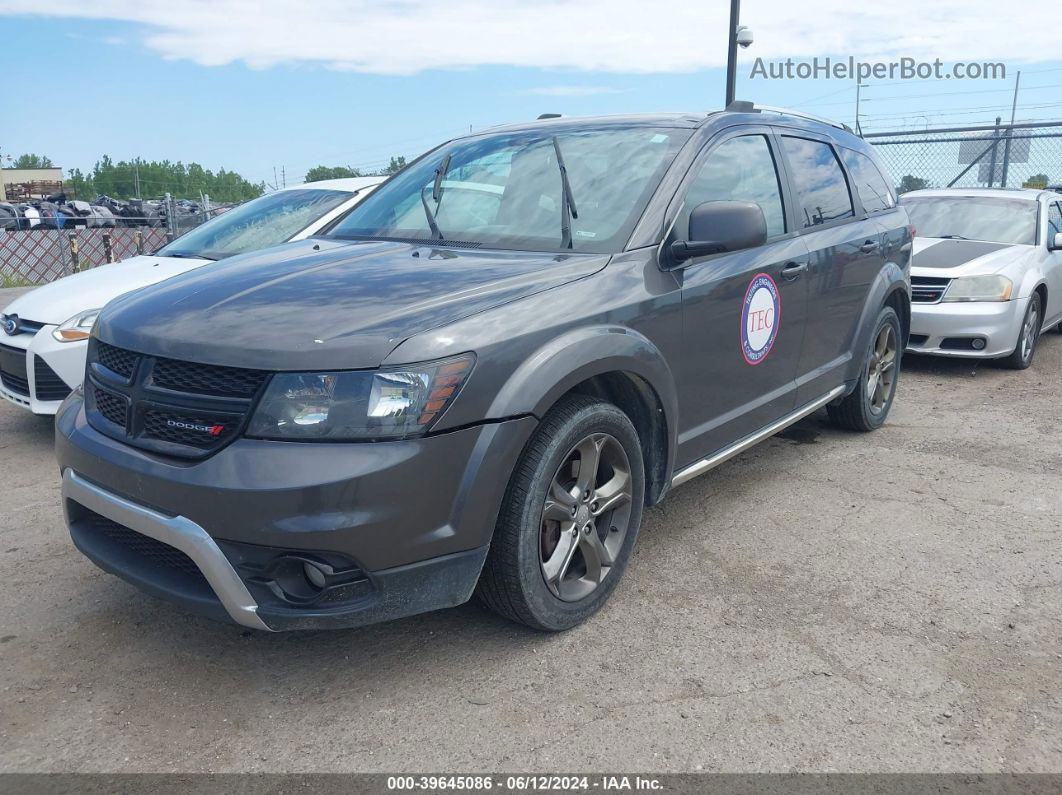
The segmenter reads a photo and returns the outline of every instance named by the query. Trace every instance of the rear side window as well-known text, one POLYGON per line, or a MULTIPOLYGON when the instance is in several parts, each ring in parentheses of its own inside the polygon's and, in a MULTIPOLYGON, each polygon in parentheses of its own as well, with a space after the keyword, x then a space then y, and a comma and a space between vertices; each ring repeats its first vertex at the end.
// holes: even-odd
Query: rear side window
POLYGON ((865 155, 849 149, 842 149, 842 156, 854 182, 865 211, 871 213, 892 209, 895 205, 895 200, 886 180, 871 159, 865 155))
POLYGON ((697 205, 710 201, 749 201, 757 204, 764 213, 768 237, 784 234, 786 229, 780 185, 775 164, 766 138, 760 134, 733 138, 722 143, 710 152, 690 185, 681 215, 675 224, 684 236, 688 229, 689 215, 697 205))
POLYGON ((799 204, 798 210, 802 216, 800 223, 806 228, 854 217, 854 210, 845 175, 831 145, 817 141, 787 136, 782 136, 783 145, 792 170, 799 204))

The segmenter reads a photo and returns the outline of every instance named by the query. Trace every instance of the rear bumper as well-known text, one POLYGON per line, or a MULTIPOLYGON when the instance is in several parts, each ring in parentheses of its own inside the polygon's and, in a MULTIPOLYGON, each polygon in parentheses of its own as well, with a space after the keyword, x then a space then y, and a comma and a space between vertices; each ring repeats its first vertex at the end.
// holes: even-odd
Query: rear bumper
POLYGON ((962 303, 912 304, 911 332, 913 339, 907 348, 908 352, 967 358, 997 358, 1008 355, 1014 350, 1020 328, 1028 303, 1028 298, 1002 302, 970 302, 962 303), (948 348, 946 340, 963 340, 984 339, 985 347, 980 350, 948 348))
POLYGON ((0 396, 9 402, 40 415, 55 415, 66 394, 81 384, 85 368, 87 349, 87 341, 62 343, 55 340, 50 333, 57 327, 53 325, 44 327, 34 335, 22 334, 11 337, 0 335, 0 345, 10 351, 19 350, 25 355, 24 368, 17 373, 0 370, 0 396))
POLYGON ((467 600, 475 587, 512 467, 535 425, 534 418, 521 418, 415 440, 370 444, 320 444, 238 441, 204 461, 179 463, 140 451, 105 437, 86 423, 79 393, 65 403, 57 416, 56 439, 67 522, 75 545, 99 566, 151 593, 198 613, 258 629, 278 630, 351 627, 457 605, 467 600), (304 604, 293 600, 280 571, 293 562, 299 568, 304 560, 327 567, 343 585, 304 604))

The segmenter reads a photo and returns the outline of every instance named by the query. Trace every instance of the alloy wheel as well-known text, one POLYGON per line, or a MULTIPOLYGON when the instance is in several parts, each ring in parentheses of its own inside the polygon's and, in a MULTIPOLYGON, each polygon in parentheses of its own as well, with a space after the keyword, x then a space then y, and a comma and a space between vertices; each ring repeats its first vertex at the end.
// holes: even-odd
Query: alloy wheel
POLYGON ((1037 331, 1039 327, 1039 312, 1034 304, 1030 309, 1026 317, 1023 325, 1020 344, 1021 350, 1022 361, 1027 362, 1031 359, 1036 342, 1037 331))
POLYGON ((540 559, 542 575, 550 591, 563 601, 578 601, 593 593, 609 573, 629 531, 632 502, 632 480, 630 463, 626 452, 617 439, 606 433, 593 433, 583 439, 568 453, 551 481, 543 509, 540 536, 540 559))
POLYGON ((868 366, 866 381, 866 392, 871 412, 876 415, 881 414, 887 407, 896 378, 898 349, 896 332, 891 324, 885 324, 878 332, 868 366))

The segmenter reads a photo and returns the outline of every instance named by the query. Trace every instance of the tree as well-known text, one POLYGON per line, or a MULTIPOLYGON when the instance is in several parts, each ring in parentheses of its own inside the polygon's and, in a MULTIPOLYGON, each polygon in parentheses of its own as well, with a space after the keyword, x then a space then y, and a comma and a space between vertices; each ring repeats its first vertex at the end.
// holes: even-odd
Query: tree
POLYGON ((930 184, 928 180, 908 174, 902 178, 897 189, 897 193, 902 194, 913 191, 929 188, 930 184))
POLYGON ((358 169, 344 166, 338 166, 330 167, 322 165, 310 169, 306 174, 304 178, 304 182, 312 182, 324 180, 357 177, 363 176, 358 169))
POLYGON ((388 176, 395 174, 406 166, 406 158, 403 156, 391 156, 389 165, 383 170, 382 174, 388 176))
POLYGON ((54 168, 53 162, 46 156, 38 155, 34 153, 21 154, 14 162, 13 167, 19 169, 33 169, 54 168))
POLYGON ((144 198, 161 198, 166 192, 178 198, 198 199, 201 194, 207 194, 216 202, 238 202, 257 197, 265 191, 265 183, 253 184, 238 174, 222 169, 214 172, 196 163, 184 164, 180 162, 135 160, 115 162, 105 154, 87 174, 75 168, 71 169, 65 182, 68 194, 84 199, 91 199, 100 194, 120 199, 135 198, 138 194, 144 198))
POLYGON ((1024 183, 1023 187, 1039 188, 1041 189, 1046 187, 1050 182, 1048 175, 1043 173, 1031 175, 1024 183))

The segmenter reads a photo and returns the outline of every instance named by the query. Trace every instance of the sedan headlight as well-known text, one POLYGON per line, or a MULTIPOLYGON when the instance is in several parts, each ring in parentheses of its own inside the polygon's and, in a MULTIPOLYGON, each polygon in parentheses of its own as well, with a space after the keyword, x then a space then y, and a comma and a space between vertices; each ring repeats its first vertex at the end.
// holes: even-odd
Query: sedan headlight
POLYGON ((102 309, 91 309, 78 314, 65 321, 52 331, 53 338, 60 342, 70 342, 88 339, 90 337, 92 328, 102 309))
POLYGON ((280 373, 273 376, 249 424, 246 436, 265 439, 349 441, 411 437, 425 434, 453 401, 472 369, 475 356, 468 354, 449 359, 391 369, 309 373, 280 373))
POLYGON ((977 276, 960 277, 951 281, 942 300, 946 302, 1005 301, 1010 300, 1013 290, 1013 284, 1011 280, 999 275, 981 275, 977 276))

